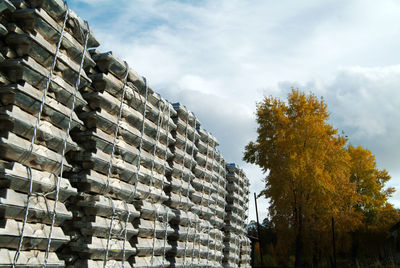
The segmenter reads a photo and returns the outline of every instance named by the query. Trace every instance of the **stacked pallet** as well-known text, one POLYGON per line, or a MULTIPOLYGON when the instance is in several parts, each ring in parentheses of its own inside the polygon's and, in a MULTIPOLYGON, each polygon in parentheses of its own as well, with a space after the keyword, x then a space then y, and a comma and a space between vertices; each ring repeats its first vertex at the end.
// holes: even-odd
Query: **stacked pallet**
POLYGON ((172 171, 169 177, 170 185, 171 186, 166 188, 169 198, 166 203, 172 208, 180 210, 189 210, 194 205, 192 201, 191 203, 190 196, 194 191, 194 190, 190 183, 195 177, 192 170, 196 165, 195 155, 198 150, 195 143, 199 136, 195 128, 201 124, 194 115, 183 106, 175 102, 174 107, 176 113, 173 119, 177 127, 172 133, 176 142, 172 148, 173 154, 172 164, 171 167, 172 171))
POLYGON ((176 126, 171 118, 177 114, 171 104, 155 94, 150 94, 148 100, 148 104, 145 121, 145 134, 153 138, 155 142, 153 147, 148 150, 144 147, 144 152, 151 154, 152 162, 142 164, 144 168, 150 169, 149 194, 141 197, 139 202, 137 202, 137 207, 141 212, 140 219, 138 223, 139 232, 137 238, 134 239, 133 244, 137 249, 137 253, 132 265, 134 267, 169 267, 170 263, 166 258, 166 254, 172 249, 168 241, 168 236, 174 232, 169 222, 176 218, 176 213, 163 203, 169 199, 164 190, 171 185, 166 176, 170 177, 172 170, 168 162, 169 162, 173 155, 169 147, 175 144, 175 140, 172 136, 171 132, 175 130, 176 126), (151 126, 156 126, 156 130, 150 131, 151 126), (158 107, 156 111, 155 107, 158 107))
POLYGON ((199 217, 190 211, 194 204, 190 199, 190 195, 194 192, 191 182, 195 177, 192 171, 196 164, 195 155, 197 151, 196 142, 199 136, 196 131, 196 127, 200 125, 196 117, 182 105, 175 103, 174 106, 176 113, 174 117, 174 121, 177 127, 172 133, 176 141, 172 149, 174 156, 171 162, 171 167, 172 171, 168 177, 170 184, 166 189, 169 199, 166 203, 178 214, 184 213, 183 218, 179 217, 173 223, 174 233, 168 238, 173 248, 167 253, 171 262, 171 267, 187 267, 191 261, 191 257, 195 250, 192 242, 195 238, 194 231, 199 222, 199 217))
POLYGON ((200 136, 196 143, 198 151, 195 157, 197 164, 194 169, 194 173, 196 177, 192 180, 192 184, 196 191, 192 193, 191 198, 195 204, 192 208, 193 212, 199 215, 201 219, 201 223, 198 227, 199 238, 198 245, 199 252, 196 260, 195 261, 199 266, 208 267, 217 265, 214 263, 215 257, 215 239, 218 233, 214 229, 216 217, 215 218, 216 209, 215 202, 213 195, 216 191, 214 185, 215 178, 214 169, 216 165, 216 147, 218 143, 215 137, 199 126, 197 130, 200 136))
POLYGON ((249 268, 251 267, 250 262, 251 264, 251 242, 249 238, 245 235, 242 235, 240 238, 240 254, 239 267, 244 268, 249 268))
POLYGON ((170 267, 196 267, 192 265, 192 261, 194 257, 198 252, 197 248, 194 245, 195 237, 198 236, 195 227, 199 224, 200 220, 198 216, 189 211, 179 210, 173 210, 173 216, 171 219, 171 225, 175 231, 170 235, 168 237, 168 241, 171 246, 171 248, 167 255, 168 260, 170 260, 170 267))
POLYGON ((215 137, 200 127, 200 123, 193 113, 178 103, 173 105, 154 92, 145 80, 125 63, 110 52, 102 53, 95 49, 100 45, 87 25, 60 0, 0 0, 0 140, 0 213, 4 222, 0 227, 0 266, 107 267, 248 267, 248 241, 244 235, 246 220, 248 181, 237 166, 228 165, 226 177, 225 160, 215 147, 219 144, 215 137))
POLYGON ((215 203, 211 207, 214 212, 213 220, 212 221, 214 225, 212 232, 214 240, 215 241, 213 250, 214 256, 214 260, 215 267, 222 267, 222 262, 224 245, 223 241, 224 237, 224 233, 222 230, 225 224, 226 211, 225 210, 227 204, 226 199, 227 194, 226 187, 226 168, 225 170, 226 163, 223 157, 217 149, 214 153, 215 163, 213 171, 214 181, 213 186, 214 184, 215 192, 211 195, 215 203))
POLYGON ((86 24, 60 1, 13 1, 14 5, 4 0, 0 2, 1 19, 0 30, 1 35, 0 76, 1 83, 0 94, 1 105, 0 112, 1 131, 0 152, 0 210, 3 220, 0 230, 0 266, 41 266, 42 264, 54 267, 61 267, 65 264, 54 252, 70 241, 70 237, 65 234, 61 226, 72 218, 72 214, 64 204, 78 192, 65 177, 65 173, 69 172, 73 169, 66 155, 69 151, 78 149, 78 145, 70 138, 69 133, 83 128, 83 123, 74 112, 74 107, 86 106, 85 102, 78 90, 92 82, 82 69, 95 64, 86 53, 86 46, 97 47, 98 43, 86 24))
POLYGON ((171 248, 170 244, 168 242, 168 237, 174 232, 169 223, 171 221, 175 218, 175 214, 167 206, 157 203, 142 201, 140 203, 141 216, 137 224, 139 231, 138 235, 132 240, 132 244, 136 247, 137 253, 135 257, 131 262, 133 267, 170 267, 170 262, 166 257, 171 248))
POLYGON ((241 252, 240 253, 241 243, 241 238, 246 234, 247 214, 249 198, 249 181, 242 170, 236 164, 232 163, 226 165, 226 172, 227 170, 226 178, 227 182, 226 189, 229 194, 226 197, 227 205, 226 209, 225 232, 224 243, 225 245, 223 263, 224 267, 239 267, 241 252))
MULTIPOLYGON (((76 152, 71 157, 81 166, 81 171, 77 174, 72 175, 75 183, 88 193, 95 193, 96 197, 107 198, 111 203, 112 209, 118 199, 122 201, 126 209, 117 215, 111 209, 109 216, 112 220, 117 217, 116 221, 126 228, 128 223, 132 225, 132 231, 128 237, 126 229, 115 233, 111 231, 111 221, 103 251, 104 261, 107 261, 107 253, 116 252, 110 258, 125 264, 125 259, 130 259, 131 264, 135 267, 151 267, 155 263, 160 263, 158 255, 163 254, 164 250, 160 250, 160 245, 164 245, 165 236, 160 230, 168 229, 162 219, 168 209, 160 204, 168 199, 164 192, 164 188, 168 183, 165 175, 171 171, 167 161, 172 155, 168 146, 175 141, 169 132, 176 127, 171 118, 174 113, 172 105, 153 92, 144 79, 140 77, 122 61, 115 57, 110 53, 102 53, 92 50, 92 56, 96 63, 96 68, 92 68, 89 75, 93 81, 92 86, 85 89, 83 96, 88 102, 88 107, 80 111, 79 115, 89 130, 75 133, 74 137, 85 150, 76 152), (116 247, 111 250, 107 247, 111 244, 116 247), (136 253, 137 258, 129 258, 136 253)), ((82 196, 86 199, 95 197, 82 196)))

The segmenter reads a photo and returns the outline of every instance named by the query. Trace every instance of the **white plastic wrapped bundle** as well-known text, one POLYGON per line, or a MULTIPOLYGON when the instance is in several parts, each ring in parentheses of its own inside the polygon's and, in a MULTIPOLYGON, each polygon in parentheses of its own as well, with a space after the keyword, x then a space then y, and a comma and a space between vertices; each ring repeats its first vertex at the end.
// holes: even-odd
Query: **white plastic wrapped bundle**
POLYGON ((138 225, 139 232, 138 233, 139 236, 142 237, 150 238, 155 236, 157 238, 163 238, 167 233, 167 236, 172 234, 174 231, 169 225, 168 223, 164 223, 157 217, 155 217, 154 220, 150 220, 140 219, 138 225))
POLYGON ((137 254, 131 262, 133 267, 169 267, 170 264, 166 257, 168 252, 170 251, 172 247, 168 242, 168 237, 174 233, 174 229, 170 226, 170 221, 177 220, 178 213, 176 213, 168 207, 162 204, 144 201, 137 202, 138 209, 142 212, 141 217, 137 223, 138 229, 139 231, 137 237, 134 237, 131 241, 137 250, 137 254))
POLYGON ((163 257, 159 256, 154 256, 153 258, 148 256, 137 256, 132 263, 132 267, 139 268, 159 267, 167 267, 169 266, 169 262, 163 257))
POLYGON ((214 212, 214 217, 213 222, 215 227, 219 228, 223 228, 225 223, 226 213, 226 204, 227 206, 226 197, 227 195, 225 173, 226 175, 225 166, 225 160, 216 148, 214 154, 216 160, 213 171, 214 177, 214 181, 213 186, 214 184, 215 192, 211 195, 214 200, 214 204, 211 206, 214 212))
MULTIPOLYGON (((25 250, 29 248, 37 250, 46 250, 47 244, 47 238, 49 235, 50 230, 50 226, 45 224, 37 223, 27 223, 25 227, 25 231, 24 238, 26 244, 22 246, 21 250, 25 250)), ((18 249, 19 240, 22 227, 22 222, 10 219, 6 219, 1 228, 0 229, 0 248, 5 248, 18 249)), ((52 243, 50 249, 51 251, 55 251, 62 245, 69 242, 69 237, 65 235, 60 227, 54 227, 52 235, 52 243)))
MULTIPOLYGON (((170 132, 177 128, 170 116, 176 113, 169 103, 153 92, 144 78, 139 77, 127 64, 115 57, 110 53, 101 53, 92 49, 91 54, 96 64, 95 68, 90 69, 89 77, 94 80, 92 84, 83 91, 83 97, 89 105, 80 111, 79 116, 90 130, 76 132, 74 138, 84 149, 70 155, 80 167, 80 172, 71 174, 71 181, 82 191, 99 196, 105 196, 114 202, 121 198, 127 206, 136 200, 148 199, 153 203, 161 203, 169 199, 164 192, 164 187, 169 184, 166 176, 171 170, 167 161, 172 155, 169 146, 175 141, 170 132)), ((136 235, 156 238, 153 234, 165 233, 162 226, 156 224, 150 231, 146 218, 151 218, 151 205, 144 204, 140 214, 141 219, 132 222, 128 217, 124 220, 114 213, 115 207, 111 216, 107 240, 107 245, 114 239, 123 241, 122 265, 131 256, 124 253, 129 243, 139 247, 134 251, 139 255, 145 255, 147 244, 142 241, 143 247, 139 245, 136 235), (114 222, 124 222, 123 226, 119 232, 115 232, 118 228, 113 227, 114 222)), ((93 229, 95 225, 86 226, 80 221, 79 229, 81 234, 101 236, 99 228, 93 229)), ((79 202, 80 206, 76 207, 78 220, 80 211, 89 216, 91 207, 79 202)), ((107 247, 104 255, 104 265, 107 265, 107 260, 119 260, 119 255, 111 254, 107 247)), ((79 247, 71 243, 71 251, 79 247)), ((95 255, 87 255, 89 259, 95 255)), ((135 261, 130 259, 131 264, 135 261)), ((157 249, 156 255, 160 253, 157 249)))
POLYGON ((169 197, 168 205, 173 208, 188 210, 193 206, 193 202, 190 200, 189 196, 195 191, 190 182, 195 178, 192 170, 196 163, 194 156, 197 150, 195 143, 199 136, 196 131, 196 127, 199 123, 194 115, 183 106, 178 103, 174 103, 174 108, 176 111, 176 116, 174 117, 174 121, 177 127, 175 131, 173 131, 176 142, 173 148, 174 155, 171 167, 172 171, 169 177, 170 185, 167 190, 169 197))
POLYGON ((86 267, 97 268, 131 268, 132 266, 127 262, 120 261, 116 260, 108 260, 104 266, 104 260, 77 260, 73 265, 69 265, 69 267, 74 268, 86 267))
POLYGON ((145 257, 158 256, 162 255, 165 247, 165 250, 170 250, 170 245, 168 245, 168 244, 164 246, 164 241, 163 239, 153 238, 146 238, 138 237, 133 240, 138 240, 134 242, 134 243, 137 249, 137 256, 141 257, 145 257))
POLYGON ((224 248, 223 267, 237 267, 239 266, 240 256, 240 239, 239 235, 235 235, 231 232, 229 236, 225 236, 224 242, 225 246, 224 248))
MULTIPOLYGON (((69 247, 64 249, 62 252, 68 264, 72 266, 78 267, 79 265, 90 264, 90 260, 102 261, 102 264, 108 267, 110 262, 122 267, 126 266, 127 259, 136 253, 136 249, 132 247, 129 241, 133 237, 137 235, 138 231, 134 224, 135 220, 139 217, 140 213, 136 210, 135 206, 124 201, 114 199, 109 196, 86 194, 81 194, 81 196, 75 199, 71 208, 74 212, 74 219, 65 229, 74 237, 73 241, 69 243, 69 247)), ((97 263, 92 265, 98 265, 97 263)))
POLYGON ((1 241, 1 257, 0 266, 28 266, 32 267, 43 265, 57 267, 65 265, 54 252, 70 241, 70 237, 64 233, 61 226, 72 219, 72 213, 65 205, 77 192, 65 178, 73 168, 66 154, 79 148, 78 144, 71 139, 70 132, 82 129, 84 124, 75 113, 75 109, 86 105, 79 91, 83 87, 90 84, 90 80, 83 69, 95 65, 87 53, 87 45, 95 47, 99 45, 86 23, 69 10, 63 2, 47 0, 37 2, 29 0, 25 2, 13 1, 14 5, 9 1, 0 1, 0 36, 2 45, 0 60, 0 122, 2 129, 0 147, 0 179, 1 185, 0 210, 5 222, 0 231, 1 241))
MULTIPOLYGON (((175 119, 178 126, 176 133, 177 141, 175 149, 174 167, 180 167, 179 177, 183 187, 180 189, 172 189, 170 196, 171 201, 178 200, 169 204, 177 208, 188 209, 193 208, 194 203, 189 197, 196 192, 191 183, 195 177, 191 170, 196 164, 194 156, 197 149, 195 145, 196 140, 199 136, 194 130, 199 124, 194 116, 183 107, 175 105, 179 116, 175 119), (184 137, 183 142, 178 142, 184 137), (185 128, 181 128, 184 124, 185 128)), ((179 220, 174 221, 174 225, 175 233, 168 238, 172 247, 168 253, 171 264, 171 267, 191 267, 192 263, 192 256, 198 256, 198 251, 197 244, 193 242, 198 236, 197 229, 199 225, 199 214, 194 211, 176 210, 183 214, 179 218, 179 220)), ((174 173, 172 173, 171 183, 177 180, 174 173)))
POLYGON ((46 258, 45 253, 44 251, 32 250, 25 250, 20 252, 18 260, 14 261, 14 257, 18 251, 5 248, 0 248, 0 267, 10 267, 14 262, 17 267, 42 267, 45 259, 47 259, 47 267, 65 267, 65 262, 59 259, 55 252, 50 252, 46 258))
POLYGON ((227 197, 227 203, 228 201, 227 210, 228 213, 227 218, 231 222, 230 226, 226 226, 226 230, 231 230, 236 231, 240 233, 244 231, 243 227, 245 227, 247 219, 248 201, 249 200, 248 196, 249 192, 248 187, 248 180, 241 169, 240 169, 234 164, 230 164, 226 166, 228 172, 226 176, 228 182, 226 187, 230 194, 227 197))
MULTIPOLYGON (((213 179, 211 171, 213 170, 214 161, 214 147, 215 141, 210 134, 198 127, 197 128, 197 133, 200 138, 194 141, 196 145, 200 148, 198 152, 195 153, 195 157, 197 165, 192 168, 196 177, 191 180, 191 184, 194 190, 190 195, 190 199, 195 205, 191 207, 191 211, 199 216, 202 220, 194 226, 194 236, 187 236, 194 239, 185 244, 186 251, 182 261, 177 263, 181 263, 192 267, 213 266, 214 254, 213 247, 214 249, 214 240, 210 234, 213 224, 209 221, 214 219, 215 211, 211 209, 214 202, 212 195, 215 191, 213 184, 213 179), (187 244, 191 245, 188 248, 187 244), (203 173, 199 172, 200 169, 203 173)), ((178 259, 180 256, 178 253, 178 259)))
POLYGON ((198 224, 196 224, 195 234, 193 242, 190 242, 190 248, 193 249, 191 256, 185 256, 189 264, 193 267, 197 267, 210 266, 213 258, 214 258, 212 249, 214 246, 214 241, 210 234, 212 226, 209 222, 204 220, 200 220, 198 224))
POLYGON ((191 194, 191 200, 197 205, 192 207, 192 211, 198 214, 204 219, 213 220, 215 212, 213 209, 214 199, 212 198, 212 194, 215 193, 214 181, 214 177, 213 172, 215 160, 215 152, 216 140, 211 134, 207 132, 202 128, 198 127, 198 131, 200 138, 197 142, 197 145, 202 148, 202 151, 198 151, 195 157, 197 164, 194 169, 194 173, 196 176, 196 178, 192 180, 192 186, 197 190, 191 194))
POLYGON ((190 195, 195 192, 191 182, 195 177, 191 170, 196 165, 195 154, 197 152, 196 141, 200 135, 196 131, 196 127, 200 124, 194 115, 183 106, 178 103, 173 105, 177 113, 174 120, 178 128, 173 132, 176 142, 173 148, 174 156, 172 163, 172 172, 170 175, 170 186, 167 191, 169 196, 169 200, 167 204, 174 209, 176 217, 171 222, 174 232, 168 238, 171 248, 168 253, 168 257, 172 267, 188 267, 194 249, 192 241, 195 239, 195 229, 199 219, 197 215, 189 211, 194 204, 190 198, 190 195))
POLYGON ((191 219, 188 225, 184 226, 185 222, 181 222, 182 225, 175 224, 174 227, 175 231, 173 235, 169 236, 169 242, 172 247, 168 254, 170 257, 171 263, 171 267, 187 267, 191 265, 191 260, 193 255, 195 255, 198 251, 196 244, 192 242, 195 240, 197 235, 196 231, 196 227, 199 223, 198 217, 193 220, 191 219))
POLYGON ((247 236, 243 235, 240 238, 240 256, 239 267, 241 267, 250 268, 251 256, 251 242, 249 238, 247 236))
POLYGON ((224 267, 250 267, 250 254, 249 250, 250 246, 250 242, 245 233, 246 230, 247 220, 249 185, 248 180, 241 169, 236 164, 226 164, 227 176, 226 174, 227 181, 226 188, 229 193, 226 199, 227 203, 226 210, 227 213, 226 218, 226 224, 224 228, 225 233, 224 244, 224 252, 223 263, 224 267))
MULTIPOLYGON (((88 101, 90 106, 96 110, 81 113, 80 115, 86 123, 96 127, 95 131, 77 133, 75 138, 80 141, 86 150, 76 154, 75 158, 81 161, 82 167, 92 169, 100 173, 106 174, 109 164, 110 155, 114 150, 113 161, 113 167, 110 175, 130 184, 134 184, 134 191, 130 197, 141 199, 150 198, 156 202, 165 201, 167 198, 163 191, 164 186, 168 183, 165 177, 165 173, 169 172, 169 165, 165 162, 172 155, 167 145, 174 141, 167 128, 175 126, 168 116, 173 108, 164 100, 159 98, 157 109, 158 116, 156 124, 146 117, 146 112, 155 110, 150 101, 151 91, 148 87, 144 97, 130 87, 129 76, 131 72, 127 72, 128 79, 122 86, 126 88, 126 98, 119 100, 111 94, 116 94, 111 86, 107 87, 100 83, 98 77, 94 74, 97 82, 93 84, 97 87, 90 92, 83 94, 88 101), (118 129, 118 136, 114 143, 111 142, 115 134, 114 129, 118 129), (138 102, 144 102, 139 106, 131 106, 138 102)), ((118 62, 118 60, 110 54, 93 54, 94 58, 104 64, 104 56, 111 62, 118 62)), ((111 77, 112 69, 108 75, 111 77)), ((86 179, 87 183, 92 180, 86 179)))
POLYGON ((238 247, 236 234, 244 234, 248 205, 248 179, 235 167, 229 167, 228 185, 225 176, 225 161, 216 148, 219 141, 201 127, 195 116, 182 105, 172 105, 155 93, 148 85, 145 78, 141 77, 123 61, 113 56, 112 52, 102 53, 92 49, 88 54, 86 48, 100 45, 87 25, 60 0, 34 0, 16 1, 2 0, 0 4, 0 93, 0 121, 3 127, 0 138, 0 212, 5 220, 0 232, 0 266, 17 265, 23 267, 29 266, 70 267, 223 267, 248 266, 249 258, 247 240, 242 237, 238 247))
POLYGON ((106 238, 111 227, 111 236, 117 236, 122 233, 126 231, 126 239, 128 240, 134 236, 137 235, 138 231, 131 222, 128 221, 126 224, 122 221, 114 221, 111 223, 111 219, 98 216, 82 216, 84 217, 74 220, 72 224, 74 227, 80 230, 83 235, 87 236, 91 236, 102 237, 106 238))
POLYGON ((170 116, 176 113, 169 103, 153 92, 144 79, 140 77, 121 60, 113 56, 111 52, 101 53, 95 50, 91 50, 92 56, 96 63, 96 67, 100 72, 93 69, 89 75, 93 80, 92 87, 87 88, 83 95, 91 109, 82 110, 80 116, 91 130, 84 132, 77 133, 75 138, 80 141, 85 149, 83 153, 79 152, 76 156, 82 163, 82 167, 94 170, 97 172, 105 174, 110 165, 105 160, 109 159, 114 164, 110 175, 135 186, 130 198, 144 199, 149 198, 155 202, 162 202, 168 199, 163 192, 163 188, 168 182, 164 174, 171 172, 167 160, 173 155, 167 146, 175 142, 170 132, 177 128, 170 116), (110 153, 115 159, 109 158, 110 153))
POLYGON ((213 261, 214 267, 222 267, 222 262, 224 245, 223 241, 224 237, 224 232, 219 229, 218 229, 215 228, 210 230, 210 234, 214 241, 214 245, 211 248, 213 252, 213 256, 211 259, 213 261))
POLYGON ((93 236, 89 238, 81 237, 75 240, 70 242, 70 247, 74 249, 74 255, 69 258, 77 257, 81 259, 103 260, 105 255, 111 260, 123 260, 126 258, 128 258, 136 253, 136 249, 129 244, 131 243, 124 243, 124 240, 110 238, 110 239, 101 238, 93 236))

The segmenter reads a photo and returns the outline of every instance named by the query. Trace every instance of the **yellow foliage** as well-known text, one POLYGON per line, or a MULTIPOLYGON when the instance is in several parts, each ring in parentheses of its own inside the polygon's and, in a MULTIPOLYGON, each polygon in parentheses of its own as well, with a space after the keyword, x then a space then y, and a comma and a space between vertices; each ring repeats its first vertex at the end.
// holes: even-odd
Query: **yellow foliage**
POLYGON ((346 138, 338 134, 338 130, 328 123, 329 115, 325 102, 312 94, 308 94, 292 89, 286 103, 277 98, 266 96, 262 102, 257 103, 258 138, 247 145, 245 149, 244 160, 258 165, 265 171, 265 188, 262 193, 270 200, 270 214, 278 232, 292 235, 281 235, 287 245, 295 245, 295 253, 297 258, 300 253, 307 257, 305 243, 308 238, 307 245, 317 244, 322 245, 325 239, 312 235, 318 232, 329 232, 331 225, 331 220, 334 216, 337 231, 349 232, 355 231, 366 223, 375 224, 378 217, 384 219, 387 224, 394 221, 394 209, 387 203, 387 199, 393 191, 391 188, 384 190, 384 185, 390 179, 387 170, 377 170, 375 159, 371 152, 361 147, 346 146, 347 142, 346 138))
POLYGON ((384 189, 385 185, 391 178, 387 171, 377 169, 375 157, 370 151, 361 147, 354 147, 350 145, 347 149, 351 158, 351 171, 350 181, 355 184, 357 201, 355 204, 355 209, 363 213, 363 222, 368 228, 375 229, 388 228, 389 224, 394 224, 399 219, 396 216, 396 212, 392 205, 387 202, 388 198, 394 192, 393 188, 384 189))

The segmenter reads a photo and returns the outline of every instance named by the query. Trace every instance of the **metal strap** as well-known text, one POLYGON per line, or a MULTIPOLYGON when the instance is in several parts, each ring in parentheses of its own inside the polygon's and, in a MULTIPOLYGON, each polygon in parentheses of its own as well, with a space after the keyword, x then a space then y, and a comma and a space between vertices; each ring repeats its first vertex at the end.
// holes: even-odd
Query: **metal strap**
MULTIPOLYGON (((52 65, 51 66, 44 91, 42 97, 37 119, 35 126, 33 130, 33 134, 28 152, 25 154, 21 162, 27 161, 32 154, 36 138, 37 132, 41 119, 42 114, 46 99, 48 90, 49 89, 59 52, 66 24, 67 19, 69 15, 69 11, 67 3, 63 2, 66 8, 66 11, 63 22, 63 26, 62 26, 59 39, 57 45, 52 65)), ((29 180, 29 191, 27 197, 26 206, 22 228, 18 246, 17 250, 14 256, 12 267, 15 267, 17 261, 18 261, 23 242, 24 233, 28 217, 29 211, 30 198, 33 194, 32 190, 33 188, 33 180, 31 167, 28 164, 24 164, 27 169, 29 180)))
POLYGON ((198 252, 198 257, 200 261, 201 258, 201 250, 202 238, 203 228, 202 230, 200 225, 199 241, 198 252))
MULTIPOLYGON (((240 215, 241 218, 240 221, 241 219, 240 224, 241 226, 239 227, 242 227, 244 222, 244 217, 245 213, 246 213, 244 209, 243 208, 242 211, 237 214, 240 215)), ((240 180, 241 182, 244 175, 243 171, 241 169, 239 173, 239 178, 238 183, 240 180)), ((244 202, 241 202, 243 207, 244 208, 244 202)), ((239 187, 239 182, 238 185, 239 187)))
POLYGON ((185 166, 185 158, 187 147, 188 132, 189 120, 189 114, 186 119, 185 128, 185 142, 183 155, 182 166, 181 175, 180 177, 181 187, 179 191, 179 201, 181 204, 182 200, 182 191, 183 181, 185 166))
POLYGON ((192 221, 190 217, 189 219, 189 226, 188 224, 187 229, 185 239, 184 257, 183 258, 184 267, 186 267, 186 260, 187 248, 188 238, 189 230, 192 224, 192 221))
POLYGON ((108 165, 107 177, 106 184, 101 190, 100 193, 106 193, 109 187, 111 174, 112 171, 113 161, 118 134, 119 127, 122 116, 123 105, 124 101, 125 94, 129 71, 129 66, 127 62, 123 62, 125 63, 126 71, 124 78, 124 82, 123 84, 121 98, 118 116, 116 126, 114 131, 113 144, 111 153, 108 165))
MULTIPOLYGON (((223 234, 221 231, 220 235, 221 245, 221 250, 222 252, 222 248, 224 244, 223 243, 223 234)), ((221 257, 222 259, 222 256, 221 257)))
POLYGON ((105 268, 107 263, 109 250, 109 245, 112 233, 113 223, 115 215, 115 209, 114 202, 112 198, 108 197, 111 202, 112 208, 112 215, 109 229, 106 246, 106 249, 104 257, 103 268, 105 268))
MULTIPOLYGON (((196 225, 195 223, 195 231, 193 243, 192 259, 192 264, 194 260, 194 257, 195 251, 194 251, 196 239, 198 229, 200 228, 200 219, 197 223, 196 225)), ((200 241, 200 236, 199 239, 200 241)))
POLYGON ((207 146, 206 161, 204 169, 205 169, 203 178, 202 187, 201 195, 200 208, 200 213, 201 215, 203 211, 203 207, 204 191, 204 184, 206 180, 206 174, 208 161, 209 147, 209 137, 207 137, 207 146))
MULTIPOLYGON (((215 235, 214 251, 214 262, 217 262, 217 251, 220 251, 218 250, 217 249, 217 241, 219 242, 217 239, 217 235, 215 235)), ((220 240, 222 235, 221 234, 219 229, 218 232, 220 235, 220 240)))
POLYGON ((241 260, 240 259, 240 243, 239 236, 237 236, 236 239, 236 253, 237 259, 241 260))
POLYGON ((223 205, 225 213, 223 215, 222 219, 224 222, 227 213, 226 212, 226 204, 227 206, 226 198, 227 190, 226 192, 227 182, 226 180, 223 180, 225 192, 224 190, 224 199, 223 197, 224 201, 224 207, 223 205))
MULTIPOLYGON (((214 181, 213 177, 214 169, 213 171, 215 156, 215 144, 214 142, 212 148, 213 152, 212 155, 211 172, 210 184, 209 191, 208 193, 209 197, 207 201, 207 206, 209 210, 210 203, 211 198, 212 199, 211 187, 212 187, 214 181)), ((215 222, 216 213, 214 215, 214 220, 215 222)))
POLYGON ((161 189, 163 192, 164 188, 164 178, 166 174, 166 169, 168 154, 169 136, 169 129, 170 111, 171 107, 169 103, 167 103, 168 107, 168 111, 167 130, 166 145, 164 155, 163 173, 162 189, 161 189))
MULTIPOLYGON (((221 166, 219 162, 217 162, 218 164, 218 171, 216 173, 216 180, 218 187, 219 189, 220 187, 220 178, 219 180, 220 176, 221 166)), ((219 202, 220 201, 216 202, 216 207, 220 208, 220 206, 219 202)), ((220 192, 217 190, 218 199, 220 199, 220 192)), ((215 213, 215 215, 214 219, 218 218, 217 217, 217 213, 215 213)))
POLYGON ((126 202, 124 200, 124 205, 127 211, 127 216, 125 222, 124 236, 123 245, 122 258, 122 262, 121 266, 124 267, 125 257, 126 246, 127 234, 127 228, 130 216, 130 211, 128 206, 126 202))
MULTIPOLYGON (((192 170, 193 164, 194 161, 192 160, 194 159, 195 139, 196 135, 194 133, 193 137, 192 144, 191 156, 189 166, 190 168, 188 169, 192 170)), ((187 190, 186 195, 188 201, 189 199, 189 194, 190 184, 191 186, 190 181, 191 183, 190 178, 187 186, 187 190)), ((194 119, 195 123, 194 124, 194 129, 196 129, 197 125, 197 121, 195 117, 194 119)))
POLYGON ((151 259, 150 261, 151 265, 153 265, 154 253, 155 249, 156 233, 156 226, 158 214, 158 206, 156 206, 154 221, 153 226, 154 230, 153 228, 153 243, 151 259))
POLYGON ((54 227, 56 216, 57 203, 59 198, 59 192, 61 180, 63 175, 63 171, 65 155, 67 142, 70 135, 71 123, 74 112, 76 100, 77 93, 79 90, 80 81, 86 52, 89 34, 89 26, 87 21, 85 21, 86 29, 84 46, 81 60, 77 79, 75 85, 75 89, 73 97, 72 105, 69 116, 67 129, 66 130, 66 135, 63 141, 63 145, 61 157, 60 172, 57 178, 56 194, 55 199, 50 230, 44 261, 44 266, 47 266, 48 258, 52 239, 52 235, 54 227))
MULTIPOLYGON (((153 159, 151 165, 151 176, 149 186, 149 193, 145 198, 151 193, 151 188, 153 183, 154 169, 156 156, 156 152, 158 143, 160 136, 160 128, 163 122, 163 117, 161 117, 162 112, 161 109, 161 99, 159 102, 158 108, 159 116, 158 114, 157 125, 157 129, 155 141, 155 146, 154 144, 152 155, 153 159)), ((167 134, 168 136, 168 133, 167 134)), ((164 178, 163 179, 164 181, 164 178)))
POLYGON ((147 81, 145 77, 143 77, 143 79, 145 83, 145 99, 143 112, 142 117, 142 124, 141 135, 139 145, 139 152, 137 166, 136 174, 136 178, 134 190, 133 194, 135 198, 135 196, 137 191, 137 186, 139 182, 139 175, 141 164, 141 155, 143 140, 145 126, 146 114, 146 109, 148 98, 148 86, 147 81))
MULTIPOLYGON (((223 205, 223 209, 224 213, 222 215, 222 221, 224 221, 225 216, 226 212, 225 214, 226 201, 224 200, 226 200, 225 196, 226 190, 225 191, 226 187, 226 180, 222 180, 223 182, 223 190, 224 188, 223 197, 223 201, 224 199, 223 205)), ((221 172, 222 164, 220 164, 224 161, 220 161, 219 165, 218 176, 222 177, 221 176, 221 172)))
MULTIPOLYGON (((199 259, 201 259, 201 240, 200 238, 199 249, 199 259)), ((205 229, 204 227, 201 231, 200 236, 201 236, 204 231, 205 233, 205 229)))
POLYGON ((210 242, 210 224, 208 221, 208 231, 207 246, 207 266, 209 262, 209 252, 210 246, 209 248, 210 242))
MULTIPOLYGON (((124 83, 122 88, 121 99, 118 116, 113 139, 113 144, 109 162, 108 164, 108 168, 106 184, 100 192, 101 193, 105 193, 107 192, 109 187, 111 174, 113 163, 113 161, 115 150, 118 134, 119 127, 122 116, 122 113, 127 81, 129 72, 129 66, 127 62, 125 62, 126 72, 124 78, 124 83)), ((106 267, 107 261, 108 260, 109 244, 111 236, 112 228, 113 223, 115 215, 115 211, 114 204, 113 200, 109 197, 111 201, 112 207, 112 215, 109 232, 107 240, 107 244, 104 258, 103 267, 106 267)))
MULTIPOLYGON (((209 197, 207 201, 207 206, 209 210, 210 203, 210 199, 212 199, 211 192, 211 186, 212 186, 214 181, 213 177, 214 169, 215 153, 215 144, 213 141, 212 146, 212 151, 213 149, 212 155, 211 172, 210 185, 208 193, 209 197)), ((214 221, 215 223, 216 212, 214 215, 214 221)), ((211 217, 210 218, 211 220, 211 217)))
POLYGON ((166 214, 165 229, 164 235, 163 248, 163 252, 162 267, 165 267, 165 262, 166 250, 166 246, 168 230, 168 223, 169 209, 168 209, 166 214))

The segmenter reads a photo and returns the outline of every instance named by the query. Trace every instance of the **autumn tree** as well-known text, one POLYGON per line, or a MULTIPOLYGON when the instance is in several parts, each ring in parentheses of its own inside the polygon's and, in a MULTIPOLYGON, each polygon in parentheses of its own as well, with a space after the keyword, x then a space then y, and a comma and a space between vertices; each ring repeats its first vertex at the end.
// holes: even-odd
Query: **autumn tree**
POLYGON ((370 151, 360 146, 354 147, 350 145, 347 149, 351 159, 350 180, 356 186, 357 201, 355 205, 355 210, 361 212, 363 216, 363 223, 366 228, 370 227, 374 229, 388 228, 392 224, 399 220, 398 214, 390 203, 388 203, 388 199, 395 190, 391 187, 385 188, 386 183, 391 179, 390 174, 385 170, 381 170, 377 168, 375 157, 370 151))
POLYGON ((312 94, 307 95, 297 90, 292 90, 288 97, 287 103, 273 97, 267 97, 257 105, 258 139, 247 144, 245 151, 244 160, 260 166, 266 174, 264 195, 270 199, 270 213, 273 222, 280 234, 286 235, 286 239, 294 238, 295 267, 303 266, 305 257, 309 262, 312 257, 312 243, 305 243, 306 239, 312 238, 315 231, 329 229, 331 216, 340 216, 345 221, 353 218, 354 186, 349 180, 350 158, 344 147, 346 143, 346 139, 337 134, 337 130, 327 123, 329 116, 326 105, 323 100, 312 94))

